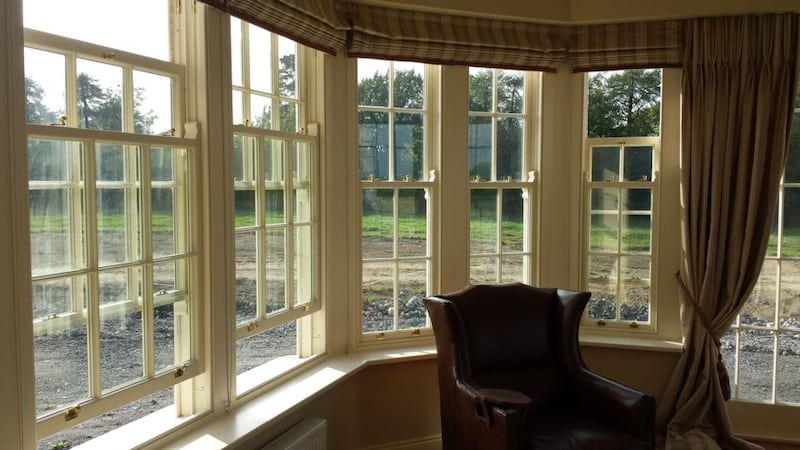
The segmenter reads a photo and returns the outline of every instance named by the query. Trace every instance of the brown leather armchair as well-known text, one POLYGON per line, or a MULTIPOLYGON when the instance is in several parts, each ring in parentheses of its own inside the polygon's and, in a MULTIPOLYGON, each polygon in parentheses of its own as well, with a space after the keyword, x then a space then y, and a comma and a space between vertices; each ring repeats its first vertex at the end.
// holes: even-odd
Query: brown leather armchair
POLYGON ((517 283, 504 285, 475 285, 458 292, 425 298, 424 302, 432 322, 437 346, 442 428, 443 450, 544 449, 655 449, 655 402, 653 397, 629 388, 592 372, 583 363, 578 342, 578 329, 581 316, 591 293, 556 289, 544 289, 517 283))

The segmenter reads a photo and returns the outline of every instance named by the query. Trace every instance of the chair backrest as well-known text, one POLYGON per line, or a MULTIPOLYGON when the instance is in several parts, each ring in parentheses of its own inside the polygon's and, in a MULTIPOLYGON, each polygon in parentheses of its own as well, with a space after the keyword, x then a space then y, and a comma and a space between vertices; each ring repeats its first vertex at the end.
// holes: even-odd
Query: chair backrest
POLYGON ((502 285, 475 285, 455 293, 442 295, 425 299, 431 317, 439 354, 440 390, 444 389, 441 383, 454 383, 454 378, 469 379, 484 387, 505 388, 520 391, 544 404, 559 395, 565 378, 575 365, 582 365, 577 340, 579 320, 589 294, 563 290, 539 288, 517 283, 502 285))

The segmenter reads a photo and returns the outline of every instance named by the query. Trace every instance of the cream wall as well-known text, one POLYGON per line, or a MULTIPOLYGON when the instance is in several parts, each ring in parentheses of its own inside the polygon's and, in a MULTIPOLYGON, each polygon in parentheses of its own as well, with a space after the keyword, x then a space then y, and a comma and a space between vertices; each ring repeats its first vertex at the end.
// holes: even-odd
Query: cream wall
MULTIPOLYGON (((329 450, 381 449, 421 449, 437 448, 440 431, 437 361, 433 358, 414 361, 370 366, 316 398, 307 405, 236 448, 241 449, 257 448, 304 418, 316 417, 328 419, 328 438, 329 450)), ((678 356, 676 352, 667 352, 584 347, 583 354, 587 365, 599 373, 655 396, 658 401, 678 356)))

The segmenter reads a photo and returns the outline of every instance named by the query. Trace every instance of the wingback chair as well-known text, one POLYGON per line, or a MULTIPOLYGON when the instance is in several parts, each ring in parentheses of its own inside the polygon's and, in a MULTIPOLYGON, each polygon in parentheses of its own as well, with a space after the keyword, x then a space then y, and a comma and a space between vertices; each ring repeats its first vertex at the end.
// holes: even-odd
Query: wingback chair
POLYGON ((475 285, 458 292, 425 298, 424 302, 431 319, 437 345, 443 450, 545 449, 549 450, 568 449, 619 450, 653 449, 655 445, 655 399, 597 374, 585 367, 577 340, 580 318, 591 293, 557 289, 544 289, 517 283, 502 285, 475 285))

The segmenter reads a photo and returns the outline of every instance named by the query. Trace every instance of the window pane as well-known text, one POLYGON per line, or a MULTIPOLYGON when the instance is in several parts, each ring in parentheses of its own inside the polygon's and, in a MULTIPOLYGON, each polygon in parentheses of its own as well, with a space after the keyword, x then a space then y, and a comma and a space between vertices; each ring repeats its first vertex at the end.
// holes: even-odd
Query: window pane
POLYGON ((780 210, 777 206, 773 215, 772 225, 770 231, 767 250, 766 251, 766 256, 775 257, 778 255, 779 225, 778 221, 780 213, 780 210))
POLYGON ((423 139, 424 135, 423 126, 423 118, 422 114, 412 114, 398 113, 394 115, 394 136, 395 180, 418 180, 422 179, 424 156, 424 152, 423 139))
POLYGON ((781 333, 778 339, 778 351, 777 378, 778 382, 776 387, 777 401, 784 402, 800 403, 800 379, 797 375, 800 371, 800 338, 800 334, 796 333, 781 333))
POLYGON ((398 222, 398 254, 400 257, 411 256, 427 256, 427 208, 426 193, 424 189, 399 189, 398 222))
POLYGON ((653 147, 649 146, 639 146, 635 147, 624 147, 624 165, 623 169, 624 181, 652 181, 653 161, 653 147))
POLYGON ((235 86, 243 87, 243 55, 242 51, 243 45, 242 24, 243 22, 238 18, 231 16, 230 19, 231 51, 232 84, 235 86))
POLYGON ((77 59, 77 84, 78 126, 82 128, 113 131, 123 131, 122 114, 122 67, 115 66, 82 59, 77 59))
POLYGON ((284 141, 275 139, 265 139, 264 144, 263 163, 264 167, 265 189, 264 203, 265 224, 275 224, 286 223, 285 200, 285 147, 286 143, 284 141))
POLYGON ((505 189, 501 191, 503 197, 502 212, 502 250, 505 252, 520 252, 524 251, 524 206, 523 191, 520 189, 505 189))
POLYGON ((294 222, 308 222, 312 220, 312 155, 311 144, 305 143, 294 143, 293 172, 294 198, 294 222))
POLYGON ((622 232, 622 251, 632 253, 650 253, 651 245, 651 217, 648 215, 623 215, 622 232))
POLYGON ((240 374, 280 357, 297 355, 297 338, 296 321, 290 321, 265 331, 237 341, 236 346, 236 373, 240 374))
POLYGON ((617 214, 591 214, 590 247, 590 251, 597 251, 616 252, 618 248, 618 243, 619 223, 617 214))
POLYGON ((646 257, 622 257, 620 261, 622 265, 621 269, 620 302, 620 319, 641 322, 649 322, 650 280, 650 259, 646 257))
POLYGON ((394 258, 394 208, 393 204, 394 198, 393 191, 388 189, 367 189, 362 191, 362 255, 363 259, 374 258, 394 258))
MULTIPOLYGON (((287 309, 286 276, 286 233, 284 229, 268 229, 265 234, 266 238, 265 271, 265 283, 266 313, 269 314, 287 309)), ((252 299, 255 300, 255 292, 252 299)))
POLYGON ((278 35, 279 69, 279 94, 282 96, 297 98, 297 44, 293 41, 278 35))
POLYGON ((393 82, 394 102, 394 107, 399 108, 422 109, 424 106, 424 64, 420 63, 404 62, 394 62, 394 78, 393 82))
POLYGON ((498 191, 494 189, 471 189, 470 240, 470 255, 493 254, 498 251, 497 244, 497 195, 498 191))
POLYGON ((740 344, 738 382, 738 395, 739 400, 762 401, 772 401, 772 388, 775 336, 772 331, 752 330, 745 330, 740 337, 741 341, 746 339, 747 345, 740 344))
POLYGON ((588 123, 587 136, 591 138, 596 137, 658 136, 660 131, 661 75, 661 70, 633 69, 590 73, 588 79, 588 123))
POLYGON ((232 90, 232 123, 234 124, 241 125, 245 123, 244 102, 244 92, 237 90, 232 90))
MULTIPOLYGON (((800 183, 800 112, 795 111, 790 140, 789 153, 785 168, 785 183, 800 183)), ((798 96, 798 102, 800 102, 800 96, 798 96)))
POLYGON ((524 120, 513 118, 497 118, 497 179, 502 180, 517 180, 521 179, 524 120))
POLYGON ((97 189, 97 205, 98 233, 97 242, 100 265, 106 265, 136 260, 141 254, 139 211, 131 209, 125 200, 127 193, 125 189, 108 188, 110 189, 97 189))
POLYGON ((389 262, 362 263, 362 332, 388 331, 394 329, 394 264, 389 262))
POLYGON ((85 218, 80 207, 82 203, 80 190, 76 189, 51 189, 31 190, 29 195, 32 275, 36 276, 86 267, 85 240, 85 218))
POLYGON ((482 180, 491 180, 492 160, 493 156, 492 151, 493 135, 492 118, 483 116, 469 116, 469 173, 471 180, 478 176, 482 180))
POLYGON ((32 139, 28 141, 28 154, 29 176, 29 181, 70 181, 73 176, 77 177, 80 176, 80 170, 73 174, 71 170, 73 160, 78 161, 82 160, 82 150, 83 144, 79 142, 52 141, 32 139))
POLYGON ((174 205, 174 192, 172 188, 161 188, 153 187, 151 191, 153 212, 152 221, 152 228, 153 250, 154 257, 159 257, 173 255, 177 253, 176 242, 176 222, 178 218, 175 216, 174 205))
POLYGON ((158 373, 172 368, 177 363, 183 362, 183 359, 177 357, 175 348, 178 331, 176 326, 177 322, 176 313, 177 304, 170 303, 154 307, 154 318, 155 322, 154 337, 154 349, 155 371, 158 373))
POLYGON ((386 61, 358 58, 358 94, 359 106, 376 106, 389 107, 389 73, 390 63, 386 61))
POLYGON ((236 214, 235 221, 235 227, 241 227, 253 226, 256 224, 255 213, 255 189, 236 189, 234 193, 234 202, 236 214))
POLYGON ((32 289, 34 310, 34 317, 42 318, 43 322, 34 325, 34 357, 37 401, 36 412, 38 416, 73 405, 89 397, 88 375, 87 338, 86 318, 81 314, 86 302, 85 294, 86 280, 82 277, 74 277, 33 283, 32 289))
POLYGON ((101 383, 104 392, 140 379, 144 378, 142 316, 141 304, 138 300, 142 290, 142 270, 134 268, 99 272, 100 298, 100 331, 101 383))
POLYGON ((800 260, 788 260, 781 263, 780 304, 779 316, 781 327, 790 328, 800 331, 800 294, 800 260))
POLYGON ((470 283, 474 284, 487 283, 497 283, 499 280, 497 270, 497 257, 478 257, 472 256, 470 259, 470 283))
POLYGON ((279 108, 280 108, 279 113, 280 131, 296 132, 300 129, 298 112, 299 106, 297 102, 281 101, 279 108))
MULTIPOLYGON (((150 177, 153 182, 168 182, 175 181, 173 169, 173 160, 177 157, 185 157, 186 153, 185 149, 178 149, 155 147, 151 147, 150 158, 150 177)), ((183 165, 179 163, 177 165, 183 165)))
POLYGON ((619 181, 619 169, 620 147, 592 147, 591 158, 592 174, 591 181, 619 181))
POLYGON ((790 188, 784 188, 784 208, 782 249, 781 253, 783 257, 800 257, 800 188, 790 188))
POLYGON ((372 179, 387 180, 389 175, 389 117, 388 113, 359 111, 358 116, 358 154, 361 179, 372 179))
POLYGON ((587 307, 589 318, 593 320, 613 320, 616 318, 617 284, 617 256, 589 256, 588 284, 588 289, 592 292, 592 297, 587 307))
POLYGON ((500 113, 521 113, 524 109, 524 76, 523 72, 517 71, 512 71, 503 70, 498 71, 497 90, 497 111, 500 113))
POLYGON ((256 231, 250 232, 240 232, 236 233, 235 238, 236 252, 235 256, 236 260, 235 272, 236 280, 235 284, 236 314, 237 324, 241 324, 254 320, 258 317, 257 304, 257 297, 258 293, 257 284, 257 260, 258 250, 256 235, 256 231))
POLYGON ((469 67, 469 111, 482 112, 493 112, 493 70, 480 68, 469 67))
POLYGON ((255 150, 255 139, 246 136, 234 135, 233 144, 233 172, 234 182, 250 181, 251 182, 255 180, 254 166, 255 150))
MULTIPOLYGON (((252 89, 267 93, 273 93, 272 74, 272 34, 263 29, 253 25, 248 25, 249 35, 249 59, 250 77, 249 82, 252 89)), ((254 117, 258 117, 256 113, 254 108, 254 117)))
POLYGON ((250 125, 257 128, 268 129, 273 129, 272 118, 272 100, 271 98, 253 94, 250 99, 251 105, 250 104, 251 111, 250 115, 252 119, 250 125))
POLYGON ((525 256, 510 256, 506 255, 502 257, 501 270, 501 282, 505 283, 514 282, 524 282, 528 279, 525 275, 525 256))
POLYGON ((311 226, 295 226, 294 231, 295 240, 294 245, 294 304, 295 306, 307 303, 313 301, 313 247, 312 230, 311 226))
POLYGON ((134 70, 133 75, 134 97, 134 129, 135 133, 154 134, 168 134, 174 129, 172 113, 172 79, 166 76, 134 70))
POLYGON ((59 123, 59 118, 65 114, 66 105, 65 56, 60 54, 25 47, 24 59, 25 64, 26 122, 45 125, 59 123))
POLYGON ((111 2, 104 0, 82 0, 78 3, 74 2, 55 2, 48 0, 25 0, 23 10, 25 27, 147 56, 163 60, 170 60, 170 2, 163 0, 138 0, 134 2, 111 2), (135 24, 146 24, 147 39, 142 38, 141 32, 122 32, 120 19, 124 20, 124 26, 131 27, 135 24), (87 20, 91 20, 91 26, 87 26, 87 20), (92 13, 87 19, 87 11, 92 13))
POLYGON ((623 199, 623 210, 627 212, 634 211, 638 211, 647 212, 651 211, 652 205, 652 189, 622 189, 623 199))
POLYGON ((765 326, 769 323, 774 323, 775 319, 776 305, 777 281, 779 265, 777 260, 772 260, 768 259, 764 261, 759 277, 740 314, 743 323, 765 326))
POLYGON ((425 261, 402 261, 399 268, 400 274, 400 284, 398 288, 399 324, 399 329, 420 328, 426 326, 426 316, 425 309, 422 299, 427 295, 428 263, 425 261))
POLYGON ((618 211, 620 190, 616 188, 591 188, 591 210, 597 212, 603 211, 610 212, 614 212, 618 211))

